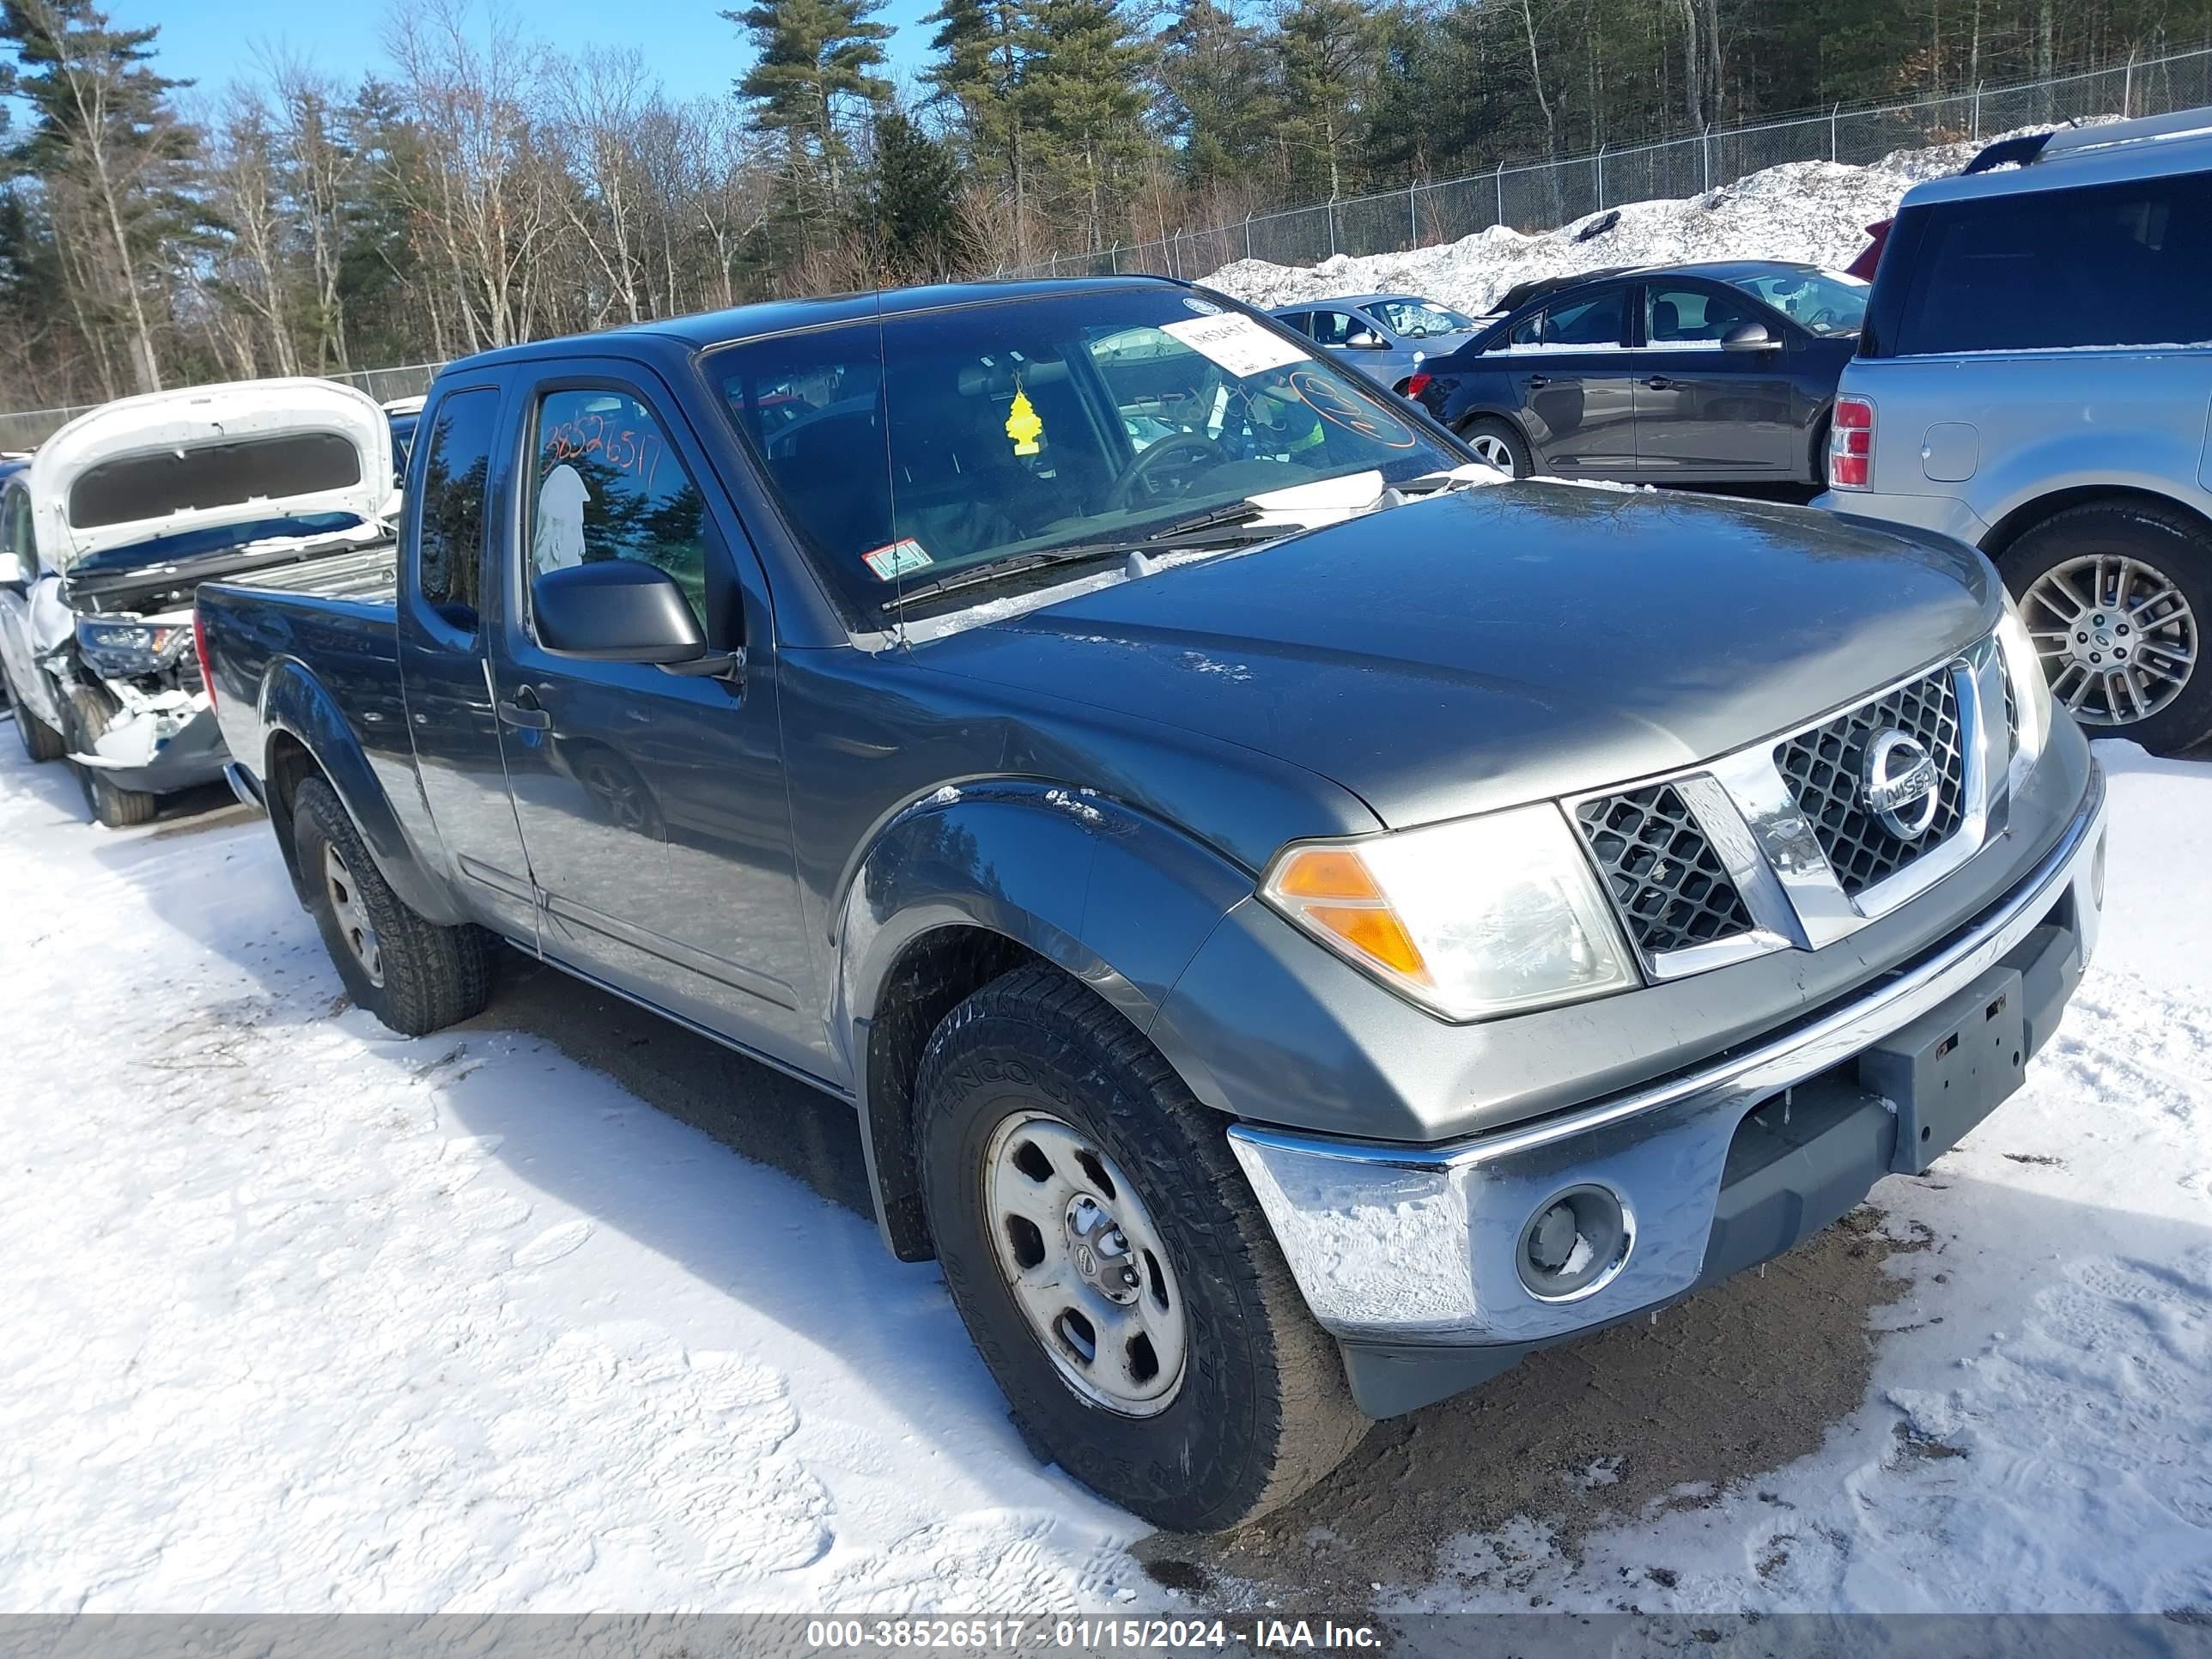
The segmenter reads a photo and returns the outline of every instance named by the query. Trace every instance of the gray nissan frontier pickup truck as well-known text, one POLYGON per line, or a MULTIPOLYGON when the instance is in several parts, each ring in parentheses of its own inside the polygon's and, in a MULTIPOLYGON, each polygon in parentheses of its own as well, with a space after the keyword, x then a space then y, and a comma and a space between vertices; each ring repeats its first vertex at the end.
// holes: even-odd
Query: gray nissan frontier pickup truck
POLYGON ((1183 283, 1135 279, 952 287, 783 303, 490 352, 440 373, 410 458, 394 594, 331 598, 203 586, 196 635, 240 794, 261 805, 352 999, 400 1032, 427 1033, 485 1006, 498 939, 805 1079, 855 1108, 881 1234, 899 1259, 933 1258, 1030 1448, 1150 1521, 1178 1530, 1229 1528, 1287 1501, 1338 1463, 1370 1425, 1483 1382, 1537 1347, 1664 1306, 1827 1226, 1888 1171, 1920 1172, 2015 1089, 2082 974, 2100 921, 2104 785, 1984 558, 1946 538, 1767 505, 1498 478, 1451 437, 1258 313, 1183 283))

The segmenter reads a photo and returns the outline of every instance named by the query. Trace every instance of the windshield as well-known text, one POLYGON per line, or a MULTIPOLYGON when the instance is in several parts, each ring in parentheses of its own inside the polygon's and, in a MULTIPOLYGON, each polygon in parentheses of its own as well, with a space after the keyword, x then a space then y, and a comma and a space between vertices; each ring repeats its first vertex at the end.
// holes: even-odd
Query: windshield
POLYGON ((1472 331, 1476 325, 1464 314, 1430 301, 1412 299, 1375 301, 1367 307, 1377 315, 1393 332, 1402 337, 1421 337, 1472 331))
POLYGON ((1732 279, 1730 284, 1753 295, 1816 335, 1829 336, 1856 334, 1862 328, 1870 285, 1863 280, 1838 272, 1796 270, 1765 272, 1732 279))
MULTIPOLYGON (((793 526, 850 606, 870 617, 898 591, 1017 556, 1139 538, 1261 493, 1364 471, 1398 483, 1462 465, 1354 378, 1308 355, 1313 349, 1244 315, 1173 289, 1053 295, 885 319, 871 320, 733 345, 708 354, 702 366, 793 526)), ((971 604, 993 592, 979 584, 944 603, 971 604)))

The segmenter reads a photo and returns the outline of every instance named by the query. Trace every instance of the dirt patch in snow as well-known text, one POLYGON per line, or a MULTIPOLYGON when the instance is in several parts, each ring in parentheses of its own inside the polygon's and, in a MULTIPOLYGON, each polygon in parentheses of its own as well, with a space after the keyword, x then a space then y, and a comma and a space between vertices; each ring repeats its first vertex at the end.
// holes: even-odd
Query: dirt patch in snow
POLYGON ((1883 1269, 1889 1255, 1920 1247, 1887 1237, 1879 1212, 1863 1207, 1795 1252, 1662 1313, 1538 1354, 1489 1385, 1376 1428, 1350 1461, 1297 1504, 1242 1532, 1213 1540, 1154 1534, 1134 1549, 1157 1581, 1209 1605, 1278 1605, 1286 1616, 1338 1617, 1371 1602, 1376 1587, 1421 1582, 1456 1571, 1470 1589, 1494 1594, 1512 1588, 1511 1549, 1440 1563, 1440 1547, 1467 1534, 1535 1531, 1555 1552, 1603 1524, 1711 1503, 1732 1486, 1819 1449, 1826 1431, 1863 1403, 1875 1350, 1868 1316, 1905 1294, 1908 1281, 1883 1269))

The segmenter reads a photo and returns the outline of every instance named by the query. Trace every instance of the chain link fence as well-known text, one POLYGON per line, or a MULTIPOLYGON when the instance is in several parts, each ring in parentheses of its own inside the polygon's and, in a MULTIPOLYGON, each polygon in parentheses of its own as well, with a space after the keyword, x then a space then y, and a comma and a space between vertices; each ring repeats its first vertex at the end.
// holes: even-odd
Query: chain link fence
POLYGON ((1139 272, 1196 279, 1245 258, 1287 265, 1312 265, 1334 256, 1389 253, 1454 241, 1501 223, 1526 234, 1550 230, 1611 206, 1649 199, 1686 198, 1783 163, 1823 160, 1865 165, 1898 149, 1982 138, 2025 126, 2166 112, 2212 104, 2212 47, 2141 59, 2047 81, 1968 90, 1896 105, 1832 111, 1828 113, 1732 128, 1489 172, 1275 212, 1158 240, 1006 268, 999 274, 1021 276, 1087 276, 1139 272))
MULTIPOLYGON (((421 364, 352 371, 323 377, 356 387, 380 403, 424 394, 441 363, 421 364)), ((70 422, 100 404, 61 406, 42 410, 0 413, 0 453, 21 453, 40 445, 70 422)))

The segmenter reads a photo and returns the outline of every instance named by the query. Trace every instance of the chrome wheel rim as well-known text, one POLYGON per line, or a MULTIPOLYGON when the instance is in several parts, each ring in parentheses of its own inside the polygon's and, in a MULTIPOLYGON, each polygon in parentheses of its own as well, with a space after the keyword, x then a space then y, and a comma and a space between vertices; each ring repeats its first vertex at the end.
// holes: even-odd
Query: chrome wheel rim
POLYGON ((1495 434, 1485 433, 1477 434, 1468 440, 1469 447, 1479 459, 1510 476, 1516 471, 1512 453, 1504 439, 1495 434))
POLYGON ((2154 567, 2121 554, 2094 554, 2067 560, 2034 580, 2023 598, 2022 611, 2054 694, 2086 726, 2122 726, 2145 720, 2169 707, 2187 686, 2197 665, 2198 628, 2191 606, 2170 578, 2154 567))
POLYGON ((1018 1112, 999 1124, 984 1154, 984 1195, 996 1261, 1014 1301, 1063 1381, 1084 1399, 1127 1417, 1149 1417, 1167 1409, 1180 1391, 1188 1346, 1184 1306, 1163 1243, 1133 1186, 1095 1144, 1063 1121, 1042 1113, 1018 1112))
POLYGON ((323 859, 325 893, 341 937, 374 987, 383 987, 379 938, 368 914, 358 884, 334 845, 325 842, 323 859))

